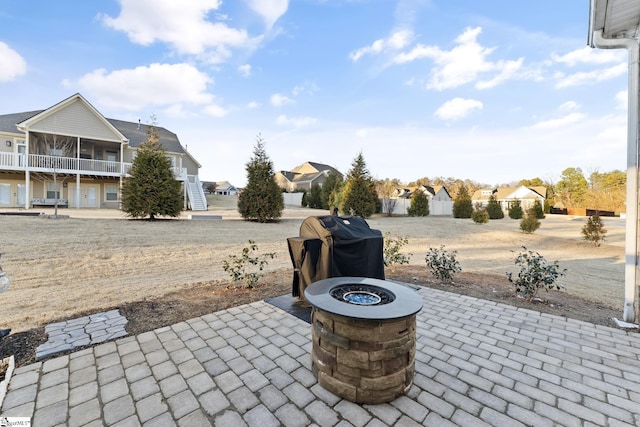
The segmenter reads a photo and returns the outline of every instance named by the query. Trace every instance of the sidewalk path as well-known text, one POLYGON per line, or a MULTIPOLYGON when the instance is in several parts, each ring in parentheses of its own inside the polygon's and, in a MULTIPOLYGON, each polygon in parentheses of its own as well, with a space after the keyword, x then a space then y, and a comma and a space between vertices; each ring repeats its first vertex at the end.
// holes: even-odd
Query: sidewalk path
POLYGON ((414 384, 408 394, 384 405, 357 405, 342 399, 320 388, 310 369, 310 325, 266 302, 259 302, 222 311, 142 334, 105 343, 81 351, 17 368, 2 407, 2 416, 30 417, 34 426, 229 426, 463 426, 640 426, 640 334, 610 328, 425 288, 419 291, 426 303, 418 316, 416 370, 414 384))

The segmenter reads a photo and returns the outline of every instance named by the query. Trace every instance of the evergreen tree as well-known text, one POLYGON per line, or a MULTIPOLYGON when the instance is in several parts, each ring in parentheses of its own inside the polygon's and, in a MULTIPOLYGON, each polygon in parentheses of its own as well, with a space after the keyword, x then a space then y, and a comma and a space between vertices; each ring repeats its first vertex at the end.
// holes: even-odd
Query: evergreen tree
POLYGON ((336 171, 331 171, 328 175, 323 184, 321 189, 322 207, 324 209, 328 209, 334 206, 338 206, 337 194, 341 191, 343 184, 343 178, 342 174, 336 171))
POLYGON ((473 207, 471 197, 469 193, 465 184, 462 184, 458 190, 457 195, 453 204, 453 214, 454 218, 471 218, 473 207))
POLYGON ((536 216, 536 211, 532 208, 527 210, 525 215, 520 222, 520 228, 524 233, 531 234, 540 227, 540 222, 536 216))
POLYGON ((281 217, 284 207, 284 203, 281 191, 275 180, 275 173, 273 169, 273 163, 269 158, 265 150, 265 143, 259 133, 253 153, 253 156, 246 165, 247 177, 247 184, 243 191, 239 194, 238 201, 238 209, 241 216, 246 220, 256 221, 261 223, 273 221, 277 221, 281 217))
POLYGON ((523 212, 521 202, 519 199, 515 199, 511 204, 511 206, 509 210, 509 217, 512 219, 521 219, 523 215, 523 212))
POLYGON ((490 216, 486 208, 479 203, 477 203, 471 215, 471 218, 475 223, 480 224, 484 224, 489 222, 490 216))
POLYGON ((428 216, 430 212, 429 209, 429 201, 427 195, 422 191, 416 190, 411 198, 411 202, 410 206, 407 210, 407 214, 410 216, 428 216))
POLYGON ((533 208, 535 215, 537 219, 544 219, 545 217, 544 211, 542 205, 539 200, 540 199, 536 199, 534 203, 533 208))
POLYGON ((343 192, 340 209, 343 213, 356 215, 366 218, 370 217, 378 209, 378 197, 373 180, 368 171, 362 153, 360 153, 356 158, 352 164, 352 168, 348 173, 343 192))
POLYGON ((178 217, 183 207, 183 197, 180 183, 176 180, 172 170, 171 160, 167 157, 165 148, 159 142, 159 133, 155 125, 155 118, 152 117, 152 124, 148 126, 147 135, 147 140, 140 145, 129 171, 130 176, 124 179, 122 189, 122 209, 129 217, 140 218, 148 217, 153 220, 158 216, 178 217))
POLYGON ((318 183, 314 183, 309 191, 306 195, 306 200, 309 208, 319 209, 323 209, 322 196, 322 190, 318 183))
POLYGON ((502 209, 494 195, 492 194, 489 199, 486 207, 486 211, 490 219, 500 219, 504 218, 504 213, 502 209))
POLYGON ((600 216, 596 213, 595 215, 589 217, 586 223, 583 227, 581 231, 584 240, 592 242, 596 246, 600 246, 600 242, 605 240, 605 235, 607 231, 604 227, 600 216))

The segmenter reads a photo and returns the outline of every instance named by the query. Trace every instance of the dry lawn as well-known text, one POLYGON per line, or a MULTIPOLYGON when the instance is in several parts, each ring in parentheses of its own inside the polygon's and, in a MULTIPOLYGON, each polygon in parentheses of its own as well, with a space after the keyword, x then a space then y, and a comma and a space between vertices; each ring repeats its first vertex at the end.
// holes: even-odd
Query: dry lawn
MULTIPOLYGON (((275 252, 277 256, 266 269, 271 272, 292 270, 285 238, 297 235, 302 219, 314 215, 325 215, 323 211, 287 207, 281 221, 272 225, 241 221, 235 208, 235 198, 217 197, 207 214, 223 215, 223 220, 188 220, 188 213, 180 220, 143 221, 127 219, 118 211, 60 210, 71 218, 57 220, 35 217, 0 216, 0 252, 5 253, 0 263, 11 280, 10 290, 1 296, 3 309, 2 326, 10 326, 16 333, 83 312, 94 311, 178 291, 190 292, 205 282, 229 280, 221 263, 230 255, 240 253, 250 239, 256 242, 261 252, 275 252)), ((608 237, 600 248, 582 241, 580 233, 586 219, 561 216, 548 216, 536 233, 528 235, 519 231, 519 222, 508 218, 483 225, 449 217, 406 218, 375 217, 368 220, 371 227, 396 236, 408 236, 409 243, 402 252, 411 252, 411 265, 425 266, 424 257, 429 248, 444 245, 447 250, 455 251, 464 271, 504 275, 505 271, 514 269, 513 256, 523 246, 539 252, 550 261, 556 260, 569 271, 562 281, 568 293, 622 310, 624 290, 624 219, 604 219, 608 237)))

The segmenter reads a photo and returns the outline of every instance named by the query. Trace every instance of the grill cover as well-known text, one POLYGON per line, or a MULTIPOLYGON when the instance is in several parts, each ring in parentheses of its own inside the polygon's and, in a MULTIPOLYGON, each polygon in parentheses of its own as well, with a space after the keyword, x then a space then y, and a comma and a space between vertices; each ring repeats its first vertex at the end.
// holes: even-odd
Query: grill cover
POLYGON ((300 237, 287 238, 289 251, 294 269, 294 276, 291 295, 303 298, 305 288, 312 283, 326 278, 351 276, 356 277, 366 277, 384 280, 383 237, 379 230, 371 229, 366 221, 362 217, 352 216, 330 216, 307 217, 302 223, 300 229, 300 237))

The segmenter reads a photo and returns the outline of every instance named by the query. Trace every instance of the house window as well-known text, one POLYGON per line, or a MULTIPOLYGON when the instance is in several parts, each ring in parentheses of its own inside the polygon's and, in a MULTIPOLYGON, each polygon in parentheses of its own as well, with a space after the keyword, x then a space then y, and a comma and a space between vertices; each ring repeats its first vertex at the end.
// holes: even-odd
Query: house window
POLYGON ((58 185, 52 182, 48 182, 47 185, 46 198, 49 199, 53 199, 60 198, 59 187, 58 185))
POLYGON ((115 184, 105 184, 105 196, 107 201, 117 201, 118 199, 118 186, 115 184))

